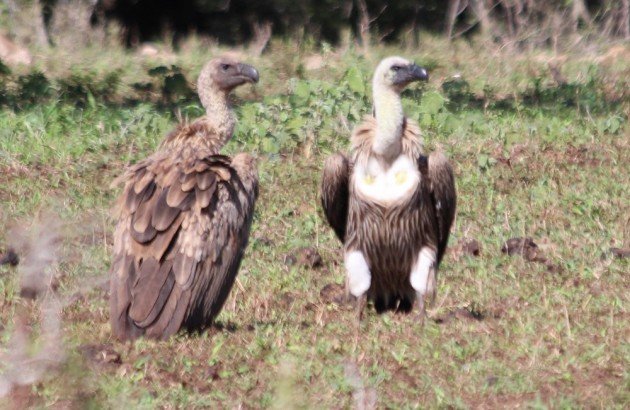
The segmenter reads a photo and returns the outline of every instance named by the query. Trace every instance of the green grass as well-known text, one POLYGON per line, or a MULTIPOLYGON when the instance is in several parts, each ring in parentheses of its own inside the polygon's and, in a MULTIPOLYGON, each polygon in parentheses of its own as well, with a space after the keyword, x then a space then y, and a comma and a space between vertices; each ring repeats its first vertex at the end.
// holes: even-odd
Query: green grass
MULTIPOLYGON (((528 77, 505 56, 494 72, 488 64, 472 79, 477 59, 463 63, 458 56, 434 57, 431 84, 404 94, 407 114, 421 122, 428 151, 440 146, 454 163, 459 199, 457 216, 448 253, 440 270, 438 299, 429 315, 445 320, 420 327, 412 316, 368 313, 355 340, 354 308, 331 303, 319 294, 327 284, 344 282, 340 245, 322 220, 317 191, 324 156, 347 148, 349 131, 370 108, 369 87, 362 89, 378 56, 403 50, 378 49, 367 59, 348 53, 326 73, 302 71, 298 57, 288 57, 277 43, 271 55, 260 59, 262 85, 256 90, 240 90, 239 129, 226 152, 251 151, 258 156, 261 189, 250 242, 238 279, 216 327, 200 335, 179 335, 164 343, 146 340, 123 344, 110 338, 106 292, 95 285, 107 275, 113 222, 107 218, 118 190, 109 186, 125 165, 149 155, 176 120, 171 111, 146 104, 125 107, 93 101, 82 107, 52 101, 22 110, 0 112, 0 221, 7 229, 0 232, 0 248, 8 245, 42 214, 57 213, 64 223, 57 276, 63 309, 63 342, 67 359, 26 390, 27 403, 36 407, 74 405, 90 407, 270 407, 345 408, 354 406, 357 390, 375 399, 378 407, 410 408, 441 407, 624 408, 630 400, 628 328, 629 261, 610 257, 609 247, 629 247, 630 143, 626 101, 606 97, 605 87, 618 87, 619 68, 579 69, 579 59, 567 61, 568 80, 582 88, 570 90, 572 102, 561 88, 546 83, 536 101, 529 99, 536 75, 528 77), (504 241, 515 236, 531 236, 555 269, 499 252, 504 241), (459 105, 441 86, 457 70, 469 74, 471 94, 459 105), (80 354, 80 347, 92 344, 108 346, 121 355, 121 363, 101 363, 80 354), (286 262, 304 247, 316 247, 325 262, 319 268, 286 262), (457 246, 465 239, 477 239, 482 249, 478 258, 460 253, 457 246), (481 313, 481 320, 448 313, 467 310, 481 313), (486 85, 500 91, 480 98, 486 85), (511 80, 515 97, 506 99, 511 80)), ((30 304, 19 299, 19 278, 15 270, 0 266, 0 340, 5 352, 18 318, 30 304)), ((428 44, 425 58, 442 43, 428 44)), ((37 316, 29 312, 28 319, 36 325, 37 316)), ((199 55, 182 59, 201 62, 199 55)))

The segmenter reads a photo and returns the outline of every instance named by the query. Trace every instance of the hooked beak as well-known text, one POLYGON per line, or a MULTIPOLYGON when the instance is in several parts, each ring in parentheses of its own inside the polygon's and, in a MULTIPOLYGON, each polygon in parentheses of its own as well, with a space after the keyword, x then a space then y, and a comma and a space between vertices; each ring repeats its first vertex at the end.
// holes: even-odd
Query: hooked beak
POLYGON ((252 66, 247 64, 239 63, 237 67, 239 75, 246 81, 252 83, 257 83, 259 79, 259 74, 257 70, 252 66))
POLYGON ((417 81, 428 81, 429 77, 428 73, 426 69, 417 65, 415 64, 408 65, 405 69, 399 70, 394 80, 394 84, 404 86, 412 82, 417 81))
POLYGON ((411 75, 414 81, 419 80, 424 81, 428 81, 429 77, 428 73, 426 69, 417 65, 414 63, 410 68, 411 75))

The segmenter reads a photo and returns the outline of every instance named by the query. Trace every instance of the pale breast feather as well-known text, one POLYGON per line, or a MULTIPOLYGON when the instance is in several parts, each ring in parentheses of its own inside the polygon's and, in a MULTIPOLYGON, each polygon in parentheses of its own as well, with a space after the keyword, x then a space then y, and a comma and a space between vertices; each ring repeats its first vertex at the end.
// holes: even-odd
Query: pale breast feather
POLYGON ((420 172, 418 170, 415 161, 405 155, 401 155, 388 169, 384 169, 378 161, 374 158, 370 158, 365 162, 361 162, 355 165, 352 176, 351 183, 355 192, 361 199, 379 204, 385 206, 408 199, 415 193, 419 185, 421 178, 420 172))

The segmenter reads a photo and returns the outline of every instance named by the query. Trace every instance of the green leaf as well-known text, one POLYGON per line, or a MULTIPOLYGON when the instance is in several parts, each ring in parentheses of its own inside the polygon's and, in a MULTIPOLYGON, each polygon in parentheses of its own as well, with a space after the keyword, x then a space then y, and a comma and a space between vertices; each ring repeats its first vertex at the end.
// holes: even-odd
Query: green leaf
POLYGON ((489 162, 489 156, 485 154, 479 154, 478 159, 477 158, 478 165, 481 169, 485 169, 488 166, 489 162))
POLYGON ((299 99, 299 101, 305 102, 309 97, 311 93, 311 89, 309 83, 305 81, 301 81, 296 84, 294 91, 294 95, 299 99))
POLYGON ((350 89, 354 92, 361 94, 365 94, 365 82, 362 73, 356 66, 352 66, 354 67, 349 68, 345 75, 345 79, 347 82, 350 89))
POLYGON ((301 129, 305 122, 303 118, 299 117, 296 117, 292 119, 286 124, 286 128, 291 131, 296 131, 301 129))
POLYGON ((92 93, 88 91, 87 94, 87 98, 88 104, 90 108, 95 109, 96 107, 96 101, 92 93))
POLYGON ((279 147, 277 142, 272 138, 264 138, 262 142, 262 149, 264 152, 274 154, 279 152, 279 147))
POLYGON ((433 115, 437 113, 444 107, 446 100, 440 93, 433 91, 427 91, 422 97, 420 108, 420 112, 433 115))
POLYGON ((607 122, 607 126, 608 130, 611 134, 616 134, 619 129, 620 129, 621 123, 618 117, 614 116, 610 118, 609 118, 607 122))

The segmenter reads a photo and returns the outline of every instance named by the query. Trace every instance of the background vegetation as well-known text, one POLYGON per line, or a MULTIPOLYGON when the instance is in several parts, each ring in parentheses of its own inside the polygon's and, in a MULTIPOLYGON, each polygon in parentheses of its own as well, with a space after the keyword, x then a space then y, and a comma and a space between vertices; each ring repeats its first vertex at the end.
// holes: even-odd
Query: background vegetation
MULTIPOLYGON (((107 303, 112 223, 108 213, 119 190, 109 184, 128 165, 150 154, 176 122, 203 114, 192 86, 203 62, 228 50, 219 39, 197 34, 172 40, 177 30, 171 27, 152 46, 122 47, 126 26, 89 24, 92 8, 81 2, 59 1, 53 8, 49 32, 54 45, 42 44, 19 23, 42 12, 40 2, 4 2, 4 17, 15 41, 22 39, 33 56, 31 65, 0 65, 0 248, 7 263, 12 247, 21 259, 19 266, 0 265, 0 407, 108 408, 201 407, 409 408, 442 407, 626 408, 629 401, 629 266, 623 250, 630 247, 629 114, 630 49, 621 30, 604 31, 603 20, 625 2, 585 2, 593 27, 581 21, 576 29, 559 33, 556 43, 526 36, 514 43, 503 34, 503 1, 491 9, 490 35, 484 34, 469 1, 446 37, 444 19, 415 31, 410 24, 381 45, 386 19, 377 2, 367 2, 370 23, 366 32, 341 14, 337 42, 315 29, 281 31, 276 22, 266 42, 255 39, 230 51, 261 69, 261 84, 238 90, 235 100, 240 123, 225 152, 249 151, 258 156, 261 190, 250 242, 237 283, 216 326, 199 335, 180 335, 164 343, 146 340, 123 344, 110 338, 107 303), (460 201, 449 251, 441 269, 438 298, 423 329, 409 316, 368 314, 357 335, 352 306, 341 301, 343 274, 341 247, 323 221, 317 191, 322 162, 332 152, 346 149, 351 129, 371 109, 370 76, 380 57, 400 53, 429 68, 431 81, 404 93, 405 112, 421 124, 427 150, 443 149, 454 164, 460 201), (512 256, 501 251, 507 239, 529 236, 535 244, 512 256), (419 46, 405 39, 405 30, 417 37, 419 46), (471 24, 468 38, 456 34, 471 24)), ((555 11, 572 10, 573 2, 547 2, 555 11)), ((545 26, 538 23, 521 28, 546 36, 545 26)), ((301 10, 294 14, 315 21, 324 15, 301 10)))
POLYGON ((253 2, 243 1, 183 0, 175 2, 164 0, 3 0, 10 24, 21 9, 32 8, 34 12, 30 19, 40 28, 34 33, 41 44, 54 44, 56 35, 70 27, 64 24, 62 14, 69 11, 81 20, 80 25, 105 26, 116 20, 122 27, 121 40, 130 45, 143 41, 159 39, 166 34, 173 34, 176 40, 184 35, 194 33, 211 35, 223 43, 237 44, 254 39, 268 38, 272 32, 277 36, 295 36, 338 44, 350 30, 362 43, 369 43, 372 35, 383 41, 418 43, 418 29, 444 34, 450 38, 479 33, 501 43, 528 47, 545 44, 556 46, 559 38, 564 36, 601 35, 628 39, 630 35, 630 2, 626 0, 437 0, 401 0, 394 2, 379 0, 306 0, 302 1, 270 0, 253 2))

